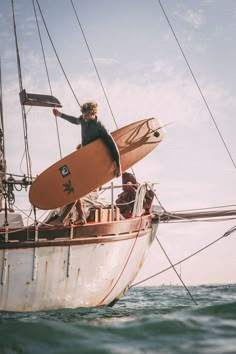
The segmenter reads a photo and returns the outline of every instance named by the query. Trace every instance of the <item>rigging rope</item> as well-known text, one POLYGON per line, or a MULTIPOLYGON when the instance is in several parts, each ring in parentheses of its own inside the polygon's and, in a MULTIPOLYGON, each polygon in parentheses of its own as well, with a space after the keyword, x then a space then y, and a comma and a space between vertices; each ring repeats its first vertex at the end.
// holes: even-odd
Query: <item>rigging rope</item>
MULTIPOLYGON (((41 35, 40 31, 39 22, 38 24, 38 19, 35 6, 35 2, 36 1, 32 0, 34 10, 35 18, 37 26, 39 38, 41 46, 41 48, 43 56, 44 63, 46 72, 48 83, 51 95, 51 96, 53 95, 52 90, 49 74, 46 60, 45 53, 44 49, 41 35)), ((57 135, 59 150, 60 157, 62 160, 62 155, 60 138, 58 124, 58 120, 55 118, 56 127, 57 135)))
MULTIPOLYGON (((32 179, 31 163, 28 142, 27 122, 26 114, 24 105, 21 105, 22 116, 23 128, 24 137, 25 151, 26 165, 27 171, 27 175, 32 179)), ((14 7, 14 0, 12 0, 12 7, 13 21, 14 31, 15 41, 17 60, 17 64, 19 83, 19 85, 20 93, 23 89, 23 83, 21 71, 20 57, 19 52, 18 42, 16 28, 15 14, 14 7)))
POLYGON ((3 111, 3 100, 2 96, 3 98, 2 89, 2 82, 1 65, 1 56, 0 58, 0 111, 1 125, 0 127, 2 131, 3 135, 3 160, 5 160, 4 155, 5 150, 4 147, 4 128, 3 111))
MULTIPOLYGON (((164 223, 169 223, 169 222, 173 223, 188 222, 195 222, 200 220, 201 219, 205 218, 204 222, 205 220, 206 222, 210 221, 213 222, 221 220, 225 220, 234 219, 236 218, 236 211, 235 209, 214 211, 215 210, 211 210, 208 208, 203 208, 201 212, 201 209, 194 209, 198 211, 194 213, 188 212, 190 211, 180 212, 177 211, 173 212, 161 211, 160 217, 160 221, 164 223), (213 220, 211 219, 214 218, 213 220)), ((217 207, 214 208, 217 209, 217 207)))
POLYGON ((196 306, 197 304, 197 303, 191 294, 189 290, 185 284, 183 280, 176 270, 175 266, 174 266, 166 252, 157 236, 156 235, 156 239, 160 247, 165 255, 171 266, 171 267, 175 272, 185 289, 188 293, 190 297, 195 304, 196 306))
POLYGON ((228 154, 230 158, 232 163, 236 170, 236 164, 232 156, 220 130, 213 115, 205 97, 196 78, 184 52, 179 41, 175 32, 166 13, 162 4, 161 0, 156 0, 158 1, 161 8, 165 17, 177 43, 182 54, 188 67, 196 85, 203 100, 209 113, 216 128, 219 135, 228 154))
MULTIPOLYGON (((109 100, 100 75, 94 59, 89 45, 80 21, 76 10, 74 5, 73 0, 71 0, 71 4, 73 9, 79 26, 84 39, 86 45, 92 62, 96 73, 104 95, 109 109, 114 122, 117 130, 119 128, 117 123, 109 100)), ((131 167, 131 170, 134 175, 135 175, 133 167, 131 167)))
MULTIPOLYGON (((227 231, 221 236, 215 240, 211 242, 197 251, 186 257, 180 261, 173 264, 174 267, 186 261, 196 255, 208 248, 225 237, 227 237, 236 231, 236 225, 235 225, 227 231)), ((131 288, 140 284, 157 276, 171 269, 173 267, 171 266, 170 266, 160 271, 136 283, 131 285, 129 288, 131 288)))
MULTIPOLYGON (((236 205, 235 204, 232 204, 228 205, 215 206, 200 208, 185 209, 177 210, 178 213, 179 212, 185 212, 196 211, 207 210, 216 209, 230 207, 236 207, 236 205)), ((172 211, 172 213, 175 213, 176 211, 172 211)))
MULTIPOLYGON (((3 209, 3 204, 4 194, 3 178, 5 178, 6 167, 5 160, 5 148, 4 137, 5 139, 4 130, 3 110, 3 103, 2 84, 1 64, 1 56, 0 58, 0 123, 0 172, 0 208, 3 209)), ((7 218, 5 218, 5 224, 7 224, 7 218)))
POLYGON ((148 183, 147 184, 152 191, 156 199, 163 211, 167 213, 167 211, 166 210, 157 196, 157 195, 152 184, 148 183))
POLYGON ((222 218, 218 217, 219 218, 214 217, 214 219, 210 218, 208 219, 204 219, 204 220, 200 218, 198 219, 194 219, 180 218, 177 220, 172 220, 164 221, 160 220, 160 223, 164 223, 165 224, 169 223, 173 224, 177 224, 184 223, 182 224, 189 223, 195 223, 199 222, 206 223, 212 223, 217 222, 228 221, 235 220, 236 218, 236 217, 230 217, 222 216, 222 218))
POLYGON ((45 20, 40 6, 38 0, 36 0, 41 16, 42 19, 46 30, 47 34, 52 46, 57 59, 63 73, 69 86, 74 97, 76 101, 80 108, 80 106, 81 106, 77 97, 67 76, 64 69, 57 52, 53 42, 47 26, 45 20))
POLYGON ((112 110, 109 100, 107 95, 102 81, 100 76, 95 62, 90 48, 88 44, 88 42, 84 32, 80 21, 76 10, 74 6, 73 0, 71 0, 71 4, 73 8, 78 23, 82 34, 85 42, 93 64, 99 81, 103 92, 108 105, 110 111, 116 127, 118 130, 118 126, 112 110))
MULTIPOLYGON (((3 102, 2 83, 1 64, 1 56, 0 59, 0 118, 1 122, 0 129, 0 156, 1 170, 0 189, 1 187, 3 174, 3 172, 5 176, 5 170, 5 143, 4 128, 3 109, 3 102)), ((0 194, 0 204, 1 202, 1 198, 2 196, 0 194)))
POLYGON ((50 81, 48 69, 45 55, 42 39, 40 31, 39 22, 38 24, 38 19, 35 6, 35 2, 36 1, 32 0, 33 7, 35 16, 35 18, 37 26, 38 33, 41 46, 41 48, 43 56, 44 63, 46 71, 47 78, 50 91, 52 97, 52 89, 50 81))

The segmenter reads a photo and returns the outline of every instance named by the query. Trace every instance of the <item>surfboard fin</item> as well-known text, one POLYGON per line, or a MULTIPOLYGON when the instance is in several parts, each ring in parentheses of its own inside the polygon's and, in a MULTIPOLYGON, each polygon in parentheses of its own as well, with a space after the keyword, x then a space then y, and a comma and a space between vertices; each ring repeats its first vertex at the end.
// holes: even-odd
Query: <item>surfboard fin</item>
POLYGON ((45 107, 62 107, 62 106, 58 99, 53 96, 49 95, 38 94, 26 93, 26 90, 24 89, 19 93, 20 99, 20 101, 22 105, 38 106, 45 107))

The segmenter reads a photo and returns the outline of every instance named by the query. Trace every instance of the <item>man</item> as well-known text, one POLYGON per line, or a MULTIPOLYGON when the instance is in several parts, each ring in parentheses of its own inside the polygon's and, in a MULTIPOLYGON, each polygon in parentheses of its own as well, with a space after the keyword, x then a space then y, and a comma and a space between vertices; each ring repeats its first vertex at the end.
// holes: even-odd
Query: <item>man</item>
MULTIPOLYGON (((125 171, 122 175, 122 186, 123 192, 119 194, 116 203, 120 210, 121 215, 126 219, 127 218, 131 218, 132 216, 134 205, 137 189, 139 185, 134 175, 130 173, 126 172, 125 171)), ((142 214, 149 213, 154 196, 154 192, 151 190, 147 190, 143 201, 143 210, 142 214)))
MULTIPOLYGON (((73 124, 81 125, 82 147, 100 138, 103 140, 110 150, 113 159, 116 165, 114 173, 114 177, 118 177, 121 175, 120 156, 117 146, 111 135, 97 118, 97 109, 98 105, 94 102, 85 102, 81 107, 81 111, 82 115, 79 117, 70 116, 63 113, 56 109, 53 109, 53 113, 56 117, 60 117, 64 119, 73 124)), ((76 223, 84 224, 86 221, 83 210, 82 201, 78 200, 76 204, 77 209, 78 213, 78 218, 76 223)))

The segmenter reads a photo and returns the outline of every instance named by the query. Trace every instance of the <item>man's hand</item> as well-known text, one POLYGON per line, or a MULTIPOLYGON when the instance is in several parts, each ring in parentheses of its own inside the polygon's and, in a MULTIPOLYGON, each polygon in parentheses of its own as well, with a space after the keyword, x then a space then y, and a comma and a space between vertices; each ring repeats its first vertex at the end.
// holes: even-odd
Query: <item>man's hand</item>
POLYGON ((62 113, 58 110, 54 108, 53 111, 54 116, 57 117, 61 117, 61 115, 62 113))
POLYGON ((132 193, 136 194, 136 186, 135 184, 135 189, 133 183, 129 181, 125 184, 127 185, 123 185, 123 190, 125 191, 134 192, 132 193))

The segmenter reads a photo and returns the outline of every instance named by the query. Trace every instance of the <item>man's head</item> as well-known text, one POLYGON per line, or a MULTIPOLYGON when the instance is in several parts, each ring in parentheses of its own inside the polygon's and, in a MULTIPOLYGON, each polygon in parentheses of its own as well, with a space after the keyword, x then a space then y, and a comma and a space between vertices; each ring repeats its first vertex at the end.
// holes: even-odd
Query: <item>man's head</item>
POLYGON ((98 104, 95 102, 87 102, 81 105, 81 112, 85 120, 93 120, 95 119, 97 114, 97 110, 98 104))
POLYGON ((129 190, 129 186, 128 185, 132 184, 134 188, 137 188, 138 183, 134 175, 130 173, 126 172, 122 173, 122 181, 123 189, 124 191, 128 191, 129 190))

